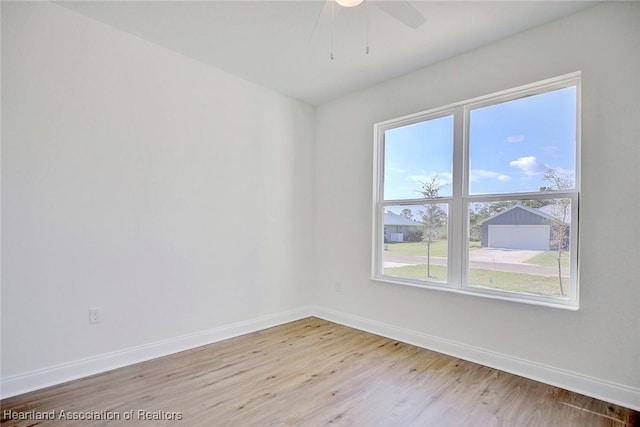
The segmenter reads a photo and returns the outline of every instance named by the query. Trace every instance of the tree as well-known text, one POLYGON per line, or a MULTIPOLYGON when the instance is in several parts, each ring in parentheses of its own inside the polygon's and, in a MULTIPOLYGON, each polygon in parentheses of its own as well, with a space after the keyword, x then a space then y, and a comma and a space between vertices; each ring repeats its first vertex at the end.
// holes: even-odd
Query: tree
MULTIPOLYGON (((519 203, 522 205, 530 208, 537 209, 546 206, 552 203, 552 201, 546 200, 539 200, 533 199, 535 200, 524 200, 519 203)), ((540 191, 544 191, 546 190, 542 190, 540 191)))
MULTIPOLYGON (((436 204, 427 204, 424 211, 421 211, 423 230, 422 241, 427 245, 427 278, 431 278, 430 265, 430 252, 432 243, 442 237, 442 230, 446 223, 447 215, 440 205, 436 204)), ((444 186, 438 182, 438 177, 436 176, 427 181, 418 181, 421 186, 420 192, 425 199, 438 199, 440 189, 444 186)))
POLYGON ((469 214, 470 236, 470 240, 481 241, 481 223, 488 218, 493 216, 513 206, 518 202, 514 201, 496 201, 498 202, 474 203, 475 208, 471 208, 469 214))
POLYGON ((401 215, 405 216, 407 218, 411 219, 413 217, 413 213, 412 213, 411 209, 406 208, 401 211, 401 215))
MULTIPOLYGON (((557 253, 558 277, 561 296, 565 295, 563 286, 561 261, 563 253, 569 239, 569 235, 570 199, 563 198, 551 201, 550 205, 552 205, 551 213, 552 219, 550 220, 551 236, 551 247, 556 249, 557 253)), ((543 178, 550 183, 550 187, 541 187, 540 191, 558 191, 570 189, 574 186, 573 180, 570 176, 560 175, 554 168, 549 168, 543 178)))

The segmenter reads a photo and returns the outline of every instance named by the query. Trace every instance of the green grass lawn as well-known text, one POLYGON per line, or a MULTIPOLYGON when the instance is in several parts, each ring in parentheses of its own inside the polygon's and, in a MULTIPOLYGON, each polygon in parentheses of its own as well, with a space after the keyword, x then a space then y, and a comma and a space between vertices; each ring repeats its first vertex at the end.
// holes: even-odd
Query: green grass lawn
MULTIPOLYGON (((469 272, 469 282, 471 286, 478 286, 509 291, 541 295, 554 296, 561 296, 557 277, 549 276, 532 275, 517 273, 479 269, 471 269, 469 272)), ((427 271, 426 264, 419 264, 400 267, 388 268, 384 268, 384 274, 388 276, 422 280, 427 281, 427 271)), ((446 282, 446 267, 431 265, 431 281, 442 282, 446 282)), ((563 284, 566 297, 569 286, 569 282, 567 278, 563 284)))
MULTIPOLYGON (((481 269, 470 269, 469 274, 469 285, 525 293, 553 296, 561 296, 557 276, 547 276, 481 269)), ((387 243, 384 254, 410 256, 426 256, 426 244, 422 242, 404 242, 402 243, 387 243)), ((385 268, 383 273, 388 276, 422 280, 427 281, 427 271, 426 264, 419 264, 399 267, 385 268)), ((557 267, 557 251, 545 251, 527 260, 526 263, 535 265, 557 267)), ((432 265, 430 269, 430 276, 429 281, 440 282, 446 282, 447 271, 446 266, 432 265)), ((431 257, 447 257, 447 240, 439 240, 431 244, 431 257)), ((564 252, 561 261, 564 274, 569 271, 569 253, 564 252)), ((565 294, 568 292, 569 284, 568 278, 564 278, 563 283, 565 294)), ((470 242, 470 251, 479 247, 479 242, 470 242)))
MULTIPOLYGON (((539 254, 525 261, 525 263, 543 266, 556 267, 557 265, 557 251, 547 251, 539 254)), ((563 252, 561 258, 561 264, 562 268, 568 271, 570 262, 570 254, 567 252, 563 252)))
MULTIPOLYGON (((517 292, 551 296, 561 296, 558 278, 557 276, 545 276, 480 269, 471 269, 469 272, 469 284, 473 286, 479 286, 517 292)), ((566 296, 569 286, 569 280, 565 277, 563 280, 564 291, 566 296)))
MULTIPOLYGON (((401 267, 387 268, 384 269, 384 275, 403 278, 409 278, 423 280, 427 281, 427 268, 426 264, 419 264, 415 265, 410 265, 401 267)), ((445 283, 447 279, 446 266, 436 265, 431 265, 430 270, 430 277, 429 281, 441 282, 445 283)))
MULTIPOLYGON (((402 243, 385 243, 386 250, 385 253, 394 255, 417 256, 427 256, 427 245, 423 242, 404 242, 402 243)), ((430 250, 431 256, 442 257, 446 257, 448 253, 448 240, 439 240, 432 242, 430 250)))

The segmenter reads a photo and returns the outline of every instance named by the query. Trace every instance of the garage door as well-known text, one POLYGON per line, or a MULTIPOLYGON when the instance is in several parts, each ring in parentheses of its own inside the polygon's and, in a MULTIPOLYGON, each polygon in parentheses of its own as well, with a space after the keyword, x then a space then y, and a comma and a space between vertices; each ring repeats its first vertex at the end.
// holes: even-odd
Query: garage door
POLYGON ((549 246, 550 230, 548 225, 489 225, 488 230, 488 246, 496 248, 520 249, 535 250, 548 250, 549 246))

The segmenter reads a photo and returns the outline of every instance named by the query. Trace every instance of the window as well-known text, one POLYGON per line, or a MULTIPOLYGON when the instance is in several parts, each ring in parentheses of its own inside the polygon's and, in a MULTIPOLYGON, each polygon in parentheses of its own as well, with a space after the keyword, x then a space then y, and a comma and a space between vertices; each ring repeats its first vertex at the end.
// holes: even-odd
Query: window
POLYGON ((375 156, 373 279, 389 282, 573 309, 578 307, 578 276, 579 116, 580 75, 575 73, 569 75, 381 123, 375 125, 375 156))

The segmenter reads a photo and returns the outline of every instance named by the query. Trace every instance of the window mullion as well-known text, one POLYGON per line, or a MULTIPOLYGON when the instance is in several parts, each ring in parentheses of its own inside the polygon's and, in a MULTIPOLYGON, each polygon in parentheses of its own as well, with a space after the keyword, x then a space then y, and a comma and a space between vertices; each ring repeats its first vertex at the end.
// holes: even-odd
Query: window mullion
POLYGON ((454 133, 453 156, 452 199, 448 233, 449 239, 449 281, 453 287, 460 288, 462 284, 463 259, 464 257, 462 243, 465 235, 464 218, 463 196, 465 187, 464 158, 464 111, 463 107, 457 107, 454 112, 454 133))

